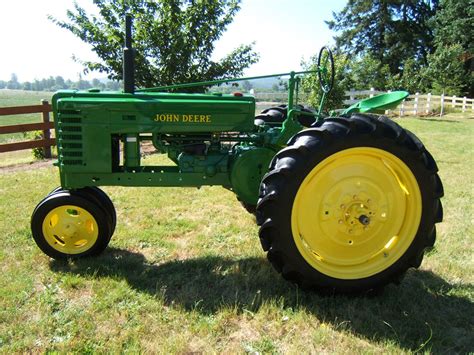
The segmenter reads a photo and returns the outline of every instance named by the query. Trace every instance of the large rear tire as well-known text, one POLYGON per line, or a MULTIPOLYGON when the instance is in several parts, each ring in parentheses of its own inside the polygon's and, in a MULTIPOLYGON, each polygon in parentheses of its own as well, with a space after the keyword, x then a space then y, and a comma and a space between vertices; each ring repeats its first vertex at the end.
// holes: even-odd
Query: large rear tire
MULTIPOLYGON (((271 127, 281 127, 283 123, 287 117, 288 107, 286 104, 282 104, 282 105, 271 107, 264 110, 258 115, 255 118, 255 125, 258 126, 265 124, 271 127)), ((316 120, 314 116, 314 112, 310 108, 300 105, 296 105, 296 108, 311 115, 298 115, 294 118, 304 127, 309 127, 314 124, 316 120)))
POLYGON ((356 114, 349 118, 328 118, 318 127, 301 131, 291 139, 287 147, 276 155, 262 181, 257 209, 257 221, 260 226, 259 236, 264 250, 273 266, 287 279, 305 287, 334 292, 359 292, 379 288, 391 282, 398 283, 410 267, 419 267, 425 250, 434 246, 436 232, 435 223, 441 221, 443 212, 440 199, 443 195, 443 188, 438 175, 435 161, 418 138, 386 117, 371 115, 356 114))

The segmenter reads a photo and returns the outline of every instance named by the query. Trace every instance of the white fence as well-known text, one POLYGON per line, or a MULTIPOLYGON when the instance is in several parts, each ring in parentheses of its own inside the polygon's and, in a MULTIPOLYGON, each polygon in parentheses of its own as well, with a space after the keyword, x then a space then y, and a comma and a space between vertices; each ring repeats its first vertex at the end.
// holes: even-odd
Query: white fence
MULTIPOLYGON (((447 96, 443 95, 421 94, 417 93, 409 96, 395 109, 387 112, 388 113, 397 114, 401 116, 406 115, 425 115, 434 112, 439 112, 443 113, 447 108, 451 108, 459 110, 463 112, 474 112, 474 99, 465 97, 447 96)), ((383 91, 378 91, 371 88, 370 90, 348 91, 344 94, 350 99, 344 101, 344 105, 351 105, 365 98, 374 96, 379 94, 386 93, 383 91)))
MULTIPOLYGON (((406 115, 427 115, 433 113, 439 113, 443 114, 447 109, 455 109, 464 112, 474 112, 474 99, 465 97, 461 97, 441 95, 423 94, 416 93, 407 97, 403 102, 399 104, 397 108, 386 112, 388 114, 393 114, 401 116, 406 115)), ((255 95, 259 109, 268 107, 287 102, 287 93, 283 92, 264 93, 258 92, 255 95)), ((365 98, 372 97, 379 94, 386 93, 385 91, 378 91, 372 88, 369 90, 357 90, 346 91, 345 94, 348 99, 344 100, 344 105, 349 106, 365 98)), ((299 101, 305 103, 305 97, 300 92, 299 101)))

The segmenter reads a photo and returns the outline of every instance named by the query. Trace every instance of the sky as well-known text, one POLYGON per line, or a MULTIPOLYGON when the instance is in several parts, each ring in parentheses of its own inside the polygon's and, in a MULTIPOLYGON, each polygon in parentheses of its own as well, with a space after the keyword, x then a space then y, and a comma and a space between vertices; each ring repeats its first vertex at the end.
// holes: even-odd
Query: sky
MULTIPOLYGON (((347 0, 242 0, 241 9, 216 45, 213 59, 220 59, 241 44, 255 43, 254 50, 260 54, 260 61, 245 70, 244 76, 263 75, 298 70, 302 59, 307 59, 318 52, 321 46, 333 43, 333 35, 324 22, 332 18, 332 11, 341 11, 347 0)), ((66 19, 66 11, 73 8, 73 0, 3 0, 0 4, 0 80, 9 80, 12 73, 16 74, 20 82, 60 75, 66 79, 77 80, 83 68, 72 59, 73 55, 83 60, 93 60, 97 59, 90 47, 68 31, 59 27, 47 19, 48 14, 59 19, 66 19)), ((77 0, 78 4, 89 10, 94 10, 93 0, 77 0)), ((90 80, 95 77, 102 78, 103 74, 93 73, 82 77, 90 80)))

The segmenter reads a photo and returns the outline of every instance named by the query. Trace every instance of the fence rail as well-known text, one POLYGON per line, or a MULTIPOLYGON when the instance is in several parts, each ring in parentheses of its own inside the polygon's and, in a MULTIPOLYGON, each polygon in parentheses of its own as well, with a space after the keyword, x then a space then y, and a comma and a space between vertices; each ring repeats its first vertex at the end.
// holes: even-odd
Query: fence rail
POLYGON ((55 139, 52 139, 50 130, 55 126, 50 120, 50 116, 49 114, 52 110, 51 106, 47 100, 42 100, 40 105, 35 105, 11 107, 0 107, 0 125, 1 123, 1 116, 15 115, 22 114, 41 113, 42 118, 42 122, 38 123, 30 123, 4 126, 0 126, 0 134, 19 133, 24 132, 41 130, 43 134, 43 138, 39 140, 34 140, 19 142, 0 144, 0 153, 35 148, 43 148, 45 158, 51 158, 51 146, 55 146, 55 139))
MULTIPOLYGON (((386 113, 397 113, 401 116, 406 115, 414 115, 427 114, 437 110, 442 114, 446 108, 460 109, 463 113, 469 111, 474 112, 474 99, 465 97, 449 96, 443 95, 423 94, 417 93, 413 95, 410 95, 395 109, 389 111, 386 113)), ((346 91, 345 94, 349 99, 344 101, 344 105, 351 105, 365 98, 374 96, 379 94, 386 93, 386 91, 379 91, 372 89, 355 91, 357 90, 346 91)))
MULTIPOLYGON (((443 114, 447 108, 459 109, 463 112, 474 112, 474 99, 465 97, 450 96, 442 95, 424 94, 416 93, 407 97, 397 108, 386 112, 387 113, 397 114, 401 116, 406 115, 423 115, 431 113, 435 111, 443 114)), ((344 105, 349 106, 356 103, 360 100, 391 91, 379 91, 372 88, 367 90, 353 90, 344 92, 347 99, 343 101, 344 105)), ((258 103, 271 105, 271 102, 275 103, 286 103, 288 94, 280 92, 270 92, 272 93, 256 92, 255 97, 258 103)), ((300 94, 300 100, 304 103, 304 95, 300 94)))

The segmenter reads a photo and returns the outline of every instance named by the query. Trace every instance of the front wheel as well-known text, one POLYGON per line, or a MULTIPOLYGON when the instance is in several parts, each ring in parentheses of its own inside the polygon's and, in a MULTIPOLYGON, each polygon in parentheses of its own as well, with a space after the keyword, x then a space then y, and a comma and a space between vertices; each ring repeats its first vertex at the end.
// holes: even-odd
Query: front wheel
POLYGON ((108 217, 99 205, 85 197, 65 191, 59 191, 49 195, 38 204, 33 213, 31 220, 31 227, 33 238, 40 249, 49 256, 55 259, 75 258, 98 254, 106 248, 110 240, 111 229, 108 217))
POLYGON ((435 223, 442 221, 442 207, 439 199, 443 194, 442 184, 437 174, 436 163, 420 141, 415 136, 386 117, 359 114, 348 118, 334 118, 325 120, 320 127, 301 131, 289 142, 289 146, 278 153, 272 162, 269 173, 263 178, 257 208, 257 221, 260 226, 260 239, 270 261, 283 276, 305 287, 344 292, 355 292, 379 288, 391 282, 399 282, 408 268, 420 266, 425 249, 433 246, 436 234, 435 223))
POLYGON ((117 220, 116 211, 113 202, 105 192, 99 188, 95 186, 90 186, 78 189, 72 190, 67 190, 59 186, 50 192, 49 196, 58 192, 66 192, 83 197, 95 203, 100 206, 105 213, 109 221, 110 227, 110 239, 115 231, 117 220))

